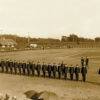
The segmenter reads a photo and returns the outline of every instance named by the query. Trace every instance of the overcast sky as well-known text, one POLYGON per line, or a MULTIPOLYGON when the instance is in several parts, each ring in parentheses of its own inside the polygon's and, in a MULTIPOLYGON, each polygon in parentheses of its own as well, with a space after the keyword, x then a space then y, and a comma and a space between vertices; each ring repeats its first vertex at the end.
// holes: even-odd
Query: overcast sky
POLYGON ((50 37, 59 38, 63 35, 64 35, 68 36, 69 34, 74 33, 78 35, 79 36, 81 36, 89 38, 94 38, 98 36, 100 36, 100 0, 0 0, 0 33, 4 34, 5 33, 16 34, 22 36, 28 36, 28 32, 31 32, 29 33, 31 37, 42 37, 46 38, 50 37))

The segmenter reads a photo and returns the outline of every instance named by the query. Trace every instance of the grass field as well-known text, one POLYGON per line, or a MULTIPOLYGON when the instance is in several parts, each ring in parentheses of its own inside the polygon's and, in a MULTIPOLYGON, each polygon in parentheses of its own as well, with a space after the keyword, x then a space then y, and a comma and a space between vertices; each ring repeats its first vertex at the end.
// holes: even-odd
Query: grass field
POLYGON ((48 90, 49 91, 54 92, 63 100, 100 100, 100 77, 98 74, 98 70, 100 67, 100 49, 93 48, 91 49, 87 49, 81 48, 83 49, 72 48, 74 49, 60 49, 42 50, 37 50, 13 52, 4 52, 0 53, 0 59, 9 59, 20 61, 24 61, 22 60, 29 61, 27 60, 34 61, 34 63, 37 63, 39 61, 40 61, 42 65, 43 62, 50 63, 56 63, 58 64, 62 62, 62 61, 70 66, 72 63, 75 67, 77 63, 78 64, 81 65, 80 60, 82 55, 84 57, 88 56, 89 58, 89 66, 88 70, 87 79, 86 83, 81 82, 81 73, 80 76, 80 81, 78 82, 67 80, 66 81, 64 80, 51 79, 45 78, 47 79, 41 78, 34 77, 36 78, 31 77, 15 75, 5 74, 0 73, 0 92, 4 93, 8 92, 11 95, 18 95, 16 96, 20 99, 17 100, 25 100, 27 99, 23 99, 23 93, 29 90, 33 90, 31 89, 38 91, 48 90))

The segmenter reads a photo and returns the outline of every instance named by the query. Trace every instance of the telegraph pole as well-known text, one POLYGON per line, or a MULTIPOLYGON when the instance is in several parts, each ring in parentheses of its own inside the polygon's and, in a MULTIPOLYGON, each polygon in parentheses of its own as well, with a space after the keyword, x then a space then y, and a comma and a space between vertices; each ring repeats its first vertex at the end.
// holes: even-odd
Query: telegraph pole
POLYGON ((28 45, 30 42, 30 32, 28 32, 28 45))

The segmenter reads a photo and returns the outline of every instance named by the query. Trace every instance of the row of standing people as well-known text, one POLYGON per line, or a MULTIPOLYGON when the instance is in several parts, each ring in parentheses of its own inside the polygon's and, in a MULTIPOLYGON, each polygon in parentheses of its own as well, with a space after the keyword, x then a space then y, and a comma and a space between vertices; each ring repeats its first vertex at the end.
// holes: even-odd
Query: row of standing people
POLYGON ((10 73, 9 72, 12 74, 13 73, 17 74, 19 73, 20 75, 24 74, 22 75, 26 75, 30 76, 32 73, 32 76, 35 76, 35 71, 37 71, 37 74, 39 78, 42 70, 43 75, 44 79, 46 77, 46 73, 48 73, 48 77, 51 78, 52 76, 52 72, 53 74, 53 78, 57 78, 57 72, 58 74, 58 78, 61 79, 63 75, 65 80, 67 79, 67 75, 69 72, 70 76, 70 79, 73 80, 73 77, 75 73, 76 79, 77 82, 79 79, 79 73, 83 74, 82 75, 82 79, 85 83, 87 71, 87 68, 84 66, 81 68, 80 69, 78 65, 75 66, 77 67, 73 67, 73 66, 72 64, 69 68, 67 64, 62 64, 56 65, 56 64, 55 62, 52 66, 50 63, 48 65, 44 63, 42 65, 38 62, 39 63, 35 64, 32 62, 27 62, 29 63, 24 62, 10 61, 6 61, 2 60, 0 63, 1 71, 2 72, 10 73))
POLYGON ((84 66, 84 64, 87 68, 89 63, 89 59, 86 55, 86 58, 81 57, 81 66, 84 66))
MULTIPOLYGON (((84 64, 87 68, 89 63, 89 58, 86 56, 85 60, 82 56, 81 59, 81 66, 84 66, 84 64)), ((100 76, 100 67, 98 73, 100 76)))

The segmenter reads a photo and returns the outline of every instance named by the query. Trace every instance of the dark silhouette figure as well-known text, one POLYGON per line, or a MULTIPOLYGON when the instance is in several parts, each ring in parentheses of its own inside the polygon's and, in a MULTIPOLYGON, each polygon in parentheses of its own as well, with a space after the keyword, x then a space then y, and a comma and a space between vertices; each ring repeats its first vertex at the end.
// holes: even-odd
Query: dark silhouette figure
POLYGON ((29 77, 30 73, 30 69, 31 63, 30 62, 26 65, 27 70, 27 74, 29 77))
POLYGON ((13 63, 14 62, 10 61, 10 71, 11 75, 13 72, 13 63))
POLYGON ((20 63, 22 62, 18 63, 19 74, 21 75, 22 63, 20 63))
POLYGON ((26 68, 27 66, 25 62, 23 62, 22 67, 23 71, 23 75, 26 75, 26 68))
POLYGON ((8 73, 9 63, 8 59, 5 63, 6 67, 6 73, 8 73))
POLYGON ((3 73, 4 71, 5 61, 3 60, 1 60, 1 67, 3 73))
POLYGON ((80 80, 79 79, 79 77, 80 69, 78 65, 76 65, 75 70, 76 81, 80 80))
POLYGON ((83 66, 81 70, 82 76, 83 79, 82 79, 84 83, 86 80, 87 69, 84 65, 84 68, 83 66))
POLYGON ((35 74, 35 69, 36 65, 32 63, 31 62, 30 67, 33 77, 35 74))
POLYGON ((86 68, 88 65, 89 59, 86 55, 85 63, 86 61, 86 68))
POLYGON ((55 63, 53 66, 53 77, 56 78, 56 75, 57 67, 55 63))
POLYGON ((48 71, 48 75, 50 79, 51 77, 52 66, 53 65, 49 64, 47 69, 48 71))
POLYGON ((64 78, 66 81, 67 77, 68 69, 67 63, 64 67, 64 78))
POLYGON ((17 68, 18 64, 15 60, 14 65, 14 71, 16 75, 17 73, 17 68))
POLYGON ((84 64, 84 59, 85 58, 81 57, 81 65, 83 68, 84 64))
POLYGON ((71 64, 71 67, 69 68, 70 78, 72 80, 73 80, 74 68, 71 64))
POLYGON ((36 68, 38 76, 39 78, 40 75, 41 65, 38 63, 36 68))
POLYGON ((59 81, 61 79, 61 75, 62 71, 61 64, 59 64, 58 67, 58 73, 59 81))
POLYGON ((44 64, 42 66, 43 77, 45 78, 46 76, 47 66, 48 65, 44 64))

